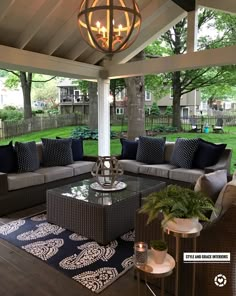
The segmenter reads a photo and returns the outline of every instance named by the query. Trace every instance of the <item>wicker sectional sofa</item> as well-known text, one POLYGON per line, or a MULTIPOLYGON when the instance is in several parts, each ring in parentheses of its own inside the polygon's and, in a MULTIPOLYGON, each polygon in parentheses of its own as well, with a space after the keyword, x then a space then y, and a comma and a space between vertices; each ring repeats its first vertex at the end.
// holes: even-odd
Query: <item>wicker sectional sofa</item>
MULTIPOLYGON (((74 162, 74 163, 64 166, 41 167, 33 172, 15 173, 0 173, 0 216, 8 213, 37 205, 46 201, 46 190, 74 182, 86 178, 91 177, 91 170, 95 162, 95 158, 83 156, 83 160, 74 162)), ((42 143, 37 143, 37 150, 40 162, 42 162, 42 143)))
POLYGON ((230 174, 230 166, 232 155, 232 148, 226 148, 219 159, 214 165, 207 167, 203 169, 195 168, 188 169, 175 166, 170 163, 175 144, 175 142, 166 142, 164 149, 164 159, 163 163, 159 164, 147 164, 138 161, 134 159, 119 159, 122 167, 126 173, 143 175, 155 177, 166 182, 167 184, 171 183, 189 184, 194 184, 200 176, 206 173, 213 172, 217 170, 226 169, 229 176, 230 174))

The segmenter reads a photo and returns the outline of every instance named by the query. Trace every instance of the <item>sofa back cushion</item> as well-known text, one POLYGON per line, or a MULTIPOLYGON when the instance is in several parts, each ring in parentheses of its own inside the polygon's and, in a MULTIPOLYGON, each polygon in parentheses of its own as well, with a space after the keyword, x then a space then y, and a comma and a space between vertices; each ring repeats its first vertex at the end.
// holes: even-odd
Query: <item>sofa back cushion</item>
POLYGON ((165 162, 170 163, 174 148, 175 142, 166 142, 165 144, 164 159, 165 162))
POLYGON ((225 170, 218 170, 216 171, 211 173, 205 174, 199 177, 195 185, 194 191, 200 191, 202 192, 209 197, 215 202, 220 192, 227 182, 227 171, 225 170))
POLYGON ((175 143, 170 163, 175 166, 188 169, 192 168, 192 166, 194 155, 198 147, 199 141, 199 139, 190 139, 178 138, 175 143))
POLYGON ((194 156, 193 165, 193 167, 203 169, 206 167, 211 166, 217 163, 218 161, 225 149, 227 144, 213 144, 215 143, 208 142, 202 139, 199 139, 199 144, 196 152, 194 156))
POLYGON ((164 154, 165 144, 166 138, 156 138, 144 137, 140 136, 139 138, 136 159, 137 161, 142 162, 148 164, 159 164, 164 163, 164 154))
POLYGON ((9 173, 16 172, 17 170, 17 161, 16 152, 12 144, 12 140, 9 144, 0 146, 0 172, 5 173, 9 173))
POLYGON ((40 165, 37 148, 36 146, 36 142, 32 141, 33 142, 28 142, 24 143, 18 142, 15 143, 15 147, 17 158, 18 168, 18 172, 32 172, 38 169, 40 165))
POLYGON ((43 150, 43 166, 49 166, 47 167, 56 166, 62 166, 67 165, 73 163, 72 144, 72 140, 71 138, 67 139, 50 139, 42 138, 43 150))

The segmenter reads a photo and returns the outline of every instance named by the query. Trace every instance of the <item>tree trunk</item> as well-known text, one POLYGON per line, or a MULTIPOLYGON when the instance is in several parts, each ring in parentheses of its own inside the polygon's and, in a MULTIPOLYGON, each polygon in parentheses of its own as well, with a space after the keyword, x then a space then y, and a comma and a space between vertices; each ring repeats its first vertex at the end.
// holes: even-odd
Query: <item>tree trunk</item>
POLYGON ((181 74, 179 70, 178 72, 174 72, 172 75, 172 79, 173 95, 173 117, 172 126, 177 128, 178 131, 181 131, 182 129, 180 116, 181 108, 180 104, 181 98, 181 81, 180 76, 181 74))
POLYGON ((97 87, 97 83, 95 82, 89 82, 88 86, 89 104, 89 124, 88 124, 90 129, 97 129, 98 127, 98 102, 97 87))
MULTIPOLYGON (((125 80, 127 89, 128 103, 128 136, 127 134, 128 139, 134 139, 139 136, 143 136, 146 134, 145 131, 145 92, 144 77, 142 76, 137 76, 139 77, 134 77, 126 78, 125 80)), ((140 60, 144 58, 144 53, 142 52, 132 59, 132 61, 136 60, 140 60)))
POLYGON ((32 77, 32 73, 28 72, 28 76, 26 72, 20 72, 20 77, 21 85, 23 93, 24 103, 24 119, 28 119, 32 118, 32 114, 31 99, 31 93, 32 77))

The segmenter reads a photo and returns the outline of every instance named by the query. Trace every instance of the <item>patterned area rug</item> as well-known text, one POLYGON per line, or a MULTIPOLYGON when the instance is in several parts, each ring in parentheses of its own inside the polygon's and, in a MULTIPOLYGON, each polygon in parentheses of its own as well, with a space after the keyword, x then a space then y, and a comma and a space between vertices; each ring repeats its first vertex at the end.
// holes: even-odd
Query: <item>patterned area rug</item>
POLYGON ((78 282, 94 292, 99 293, 132 267, 133 263, 133 254, 134 232, 130 231, 119 238, 111 242, 107 246, 102 246, 95 242, 58 226, 48 223, 46 219, 46 213, 28 218, 14 221, 0 227, 0 237, 6 240, 16 246, 37 257, 78 282))

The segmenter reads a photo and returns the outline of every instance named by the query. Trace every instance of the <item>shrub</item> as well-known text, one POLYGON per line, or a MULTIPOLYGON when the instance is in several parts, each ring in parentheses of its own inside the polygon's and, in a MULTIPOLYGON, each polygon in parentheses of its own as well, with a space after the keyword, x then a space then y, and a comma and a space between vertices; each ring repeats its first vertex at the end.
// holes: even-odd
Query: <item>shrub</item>
MULTIPOLYGON (((98 140, 98 130, 96 129, 92 130, 88 127, 76 127, 72 132, 71 137, 74 138, 78 138, 89 139, 98 140)), ((110 133, 111 138, 116 138, 116 136, 117 136, 115 132, 111 131, 111 135, 110 133)))

